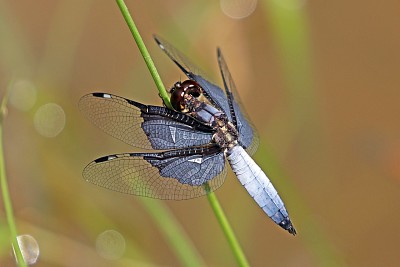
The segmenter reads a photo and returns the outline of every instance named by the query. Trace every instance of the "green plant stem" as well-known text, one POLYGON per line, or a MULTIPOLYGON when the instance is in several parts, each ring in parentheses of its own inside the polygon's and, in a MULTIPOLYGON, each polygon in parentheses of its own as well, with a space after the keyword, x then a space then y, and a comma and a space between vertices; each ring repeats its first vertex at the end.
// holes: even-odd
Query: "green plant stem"
POLYGON ((217 219, 225 235, 237 261, 239 265, 243 267, 250 266, 242 249, 226 216, 215 194, 210 189, 209 185, 205 183, 205 189, 207 192, 207 197, 217 219))
POLYGON ((126 22, 140 51, 157 87, 159 92, 160 96, 165 104, 168 108, 173 109, 170 103, 168 94, 163 84, 155 66, 147 49, 134 22, 132 18, 126 5, 123 0, 116 0, 117 3, 126 22))
MULTIPOLYGON (((128 10, 128 9, 123 0, 116 0, 118 5, 133 36, 146 63, 155 82, 158 89, 159 93, 167 107, 172 108, 171 103, 170 105, 169 97, 167 93, 159 75, 140 35, 128 10)), ((204 187, 207 193, 208 200, 219 223, 225 235, 236 258, 239 265, 242 266, 249 266, 248 262, 230 225, 228 220, 225 215, 220 205, 216 196, 210 189, 209 185, 205 183, 204 187)))
MULTIPOLYGON (((153 201, 144 200, 142 203, 147 209, 149 213, 154 219, 160 229, 174 250, 177 256, 184 266, 203 266, 204 264, 194 247, 181 229, 176 221, 164 206, 160 205, 153 201)), ((157 87, 160 95, 163 101, 168 108, 172 109, 168 95, 163 84, 155 66, 135 24, 123 0, 117 0, 118 5, 142 55, 157 87)))
POLYGON ((18 264, 21 267, 27 266, 25 262, 17 240, 17 230, 14 218, 12 206, 6 176, 4 157, 3 146, 3 123, 6 107, 8 97, 8 90, 12 83, 11 82, 6 91, 6 95, 3 97, 0 108, 0 183, 2 194, 5 211, 11 237, 12 244, 14 249, 18 264))

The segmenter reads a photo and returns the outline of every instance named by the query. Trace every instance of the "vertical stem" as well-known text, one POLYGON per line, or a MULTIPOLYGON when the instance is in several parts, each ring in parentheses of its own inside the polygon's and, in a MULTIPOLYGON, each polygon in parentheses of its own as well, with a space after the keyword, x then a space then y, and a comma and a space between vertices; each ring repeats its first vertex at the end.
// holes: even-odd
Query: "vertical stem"
MULTIPOLYGON (((145 61, 156 84, 160 94, 165 104, 172 110, 168 95, 165 90, 165 88, 149 54, 132 18, 129 13, 128 9, 123 0, 116 0, 118 5, 133 36, 145 61)), ((210 189, 209 185, 205 183, 204 187, 207 192, 207 196, 210 204, 219 223, 227 239, 239 265, 243 267, 249 266, 248 262, 231 227, 220 205, 216 196, 210 189)))
POLYGON ((172 109, 169 99, 168 95, 163 84, 155 66, 147 49, 134 22, 130 14, 128 9, 123 0, 116 0, 118 5, 125 20, 131 32, 140 51, 157 87, 160 95, 163 101, 168 108, 172 109))
POLYGON ((12 243, 15 255, 19 266, 22 267, 27 266, 25 262, 17 240, 17 231, 10 197, 6 175, 4 158, 3 143, 3 122, 6 109, 6 105, 8 97, 8 92, 12 83, 11 81, 2 100, 0 107, 0 183, 1 189, 4 205, 6 216, 7 222, 9 227, 11 238, 12 243))
POLYGON ((240 266, 245 267, 250 266, 242 249, 239 243, 221 206, 214 192, 210 191, 210 188, 208 184, 205 184, 205 190, 207 191, 207 195, 209 202, 218 221, 226 237, 236 259, 239 265, 240 266))
MULTIPOLYGON (((163 206, 158 204, 158 202, 146 201, 142 201, 142 203, 147 209, 150 215, 155 218, 156 222, 178 257, 184 266, 202 266, 204 263, 192 244, 171 214, 163 206)), ((168 108, 172 109, 168 95, 163 84, 155 66, 135 24, 130 14, 128 9, 123 0, 116 0, 119 7, 141 53, 157 87, 160 95, 163 101, 168 108)))

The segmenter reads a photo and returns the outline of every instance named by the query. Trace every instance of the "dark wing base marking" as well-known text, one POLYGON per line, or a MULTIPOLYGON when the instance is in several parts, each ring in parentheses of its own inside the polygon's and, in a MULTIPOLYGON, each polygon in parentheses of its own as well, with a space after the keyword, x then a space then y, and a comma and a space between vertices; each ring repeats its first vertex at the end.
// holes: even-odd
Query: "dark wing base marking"
POLYGON ((116 138, 121 140, 130 145, 146 149, 154 149, 158 150, 173 149, 194 146, 205 145, 211 142, 212 138, 213 129, 206 125, 185 114, 162 107, 146 105, 124 98, 110 94, 100 93, 93 93, 82 97, 78 105, 82 111, 94 124, 105 132, 116 138))
POLYGON ((100 158, 89 164, 84 170, 83 175, 86 180, 92 183, 105 188, 124 193, 161 199, 180 200, 194 198, 207 194, 203 185, 207 182, 212 191, 219 188, 222 184, 226 175, 225 160, 224 154, 219 149, 215 148, 196 154, 191 148, 183 150, 175 150, 158 153, 137 153, 112 155, 100 158))

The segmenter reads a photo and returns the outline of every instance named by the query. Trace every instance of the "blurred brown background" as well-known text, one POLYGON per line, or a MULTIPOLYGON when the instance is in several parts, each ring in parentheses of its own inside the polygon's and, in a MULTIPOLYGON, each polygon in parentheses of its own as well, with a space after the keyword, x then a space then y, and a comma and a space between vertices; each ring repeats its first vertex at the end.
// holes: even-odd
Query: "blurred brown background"
MULTIPOLYGON (((218 1, 144 1, 126 0, 127 4, 166 86, 185 77, 154 43, 152 34, 157 33, 177 46, 216 80, 220 81, 215 52, 216 46, 221 46, 245 107, 259 132, 261 145, 254 158, 268 174, 283 198, 299 236, 293 237, 272 223, 248 195, 230 171, 223 187, 216 192, 252 266, 398 266, 400 262, 399 246, 400 160, 400 137, 399 108, 400 62, 400 1, 259 1, 252 13, 252 1, 232 1, 226 5, 236 14, 249 13, 242 19, 231 18, 218 1)), ((4 125, 5 158, 10 191, 19 233, 33 235, 40 247, 40 257, 36 266, 182 266, 180 261, 143 203, 150 200, 117 193, 86 183, 80 175, 86 164, 100 156, 137 150, 105 134, 90 124, 78 110, 77 103, 82 95, 95 91, 108 92, 148 104, 161 104, 156 88, 115 1, 49 1, 0 1, 0 95, 14 78, 4 125), (127 246, 116 259, 106 259, 95 245, 99 235, 110 228, 119 232, 125 240, 127 246)), ((186 201, 161 201, 174 215, 206 266, 234 266, 236 262, 205 197, 186 201)), ((13 266, 3 205, 0 207, 0 266, 13 266)))

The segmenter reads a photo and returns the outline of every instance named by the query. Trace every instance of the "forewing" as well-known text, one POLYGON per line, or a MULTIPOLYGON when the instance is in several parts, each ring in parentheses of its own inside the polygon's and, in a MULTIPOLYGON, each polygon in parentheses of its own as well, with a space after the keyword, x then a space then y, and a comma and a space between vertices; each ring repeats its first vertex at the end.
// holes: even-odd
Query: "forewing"
POLYGON ((164 159, 158 158, 163 153, 136 153, 112 155, 98 159, 89 164, 83 171, 83 175, 86 180, 92 183, 105 188, 124 193, 162 199, 178 200, 194 198, 207 194, 203 185, 207 182, 211 189, 214 190, 221 186, 226 175, 225 159, 222 151, 211 155, 193 155, 181 157, 180 156, 164 159))
POLYGON ((79 106, 81 110, 88 118, 93 123, 105 132, 118 139, 133 146, 148 149, 153 149, 162 150, 204 145, 210 143, 212 139, 212 134, 203 132, 192 128, 192 127, 160 115, 144 113, 138 106, 146 106, 144 105, 124 98, 109 94, 99 93, 94 93, 83 96, 79 102, 79 106))
POLYGON ((183 71, 188 78, 196 81, 205 91, 205 95, 212 104, 227 115, 229 119, 231 119, 230 115, 229 108, 226 96, 223 90, 212 82, 203 72, 202 70, 193 63, 182 53, 169 43, 158 36, 154 36, 155 40, 161 49, 167 54, 170 59, 174 61, 177 66, 183 71))
POLYGON ((253 125, 242 106, 240 100, 239 96, 237 92, 236 87, 227 65, 225 60, 220 49, 218 49, 217 52, 218 56, 218 60, 221 72, 222 77, 224 82, 225 89, 228 95, 232 95, 231 96, 232 105, 234 114, 232 114, 232 117, 236 117, 237 128, 239 133, 239 142, 246 150, 250 155, 254 154, 258 147, 259 141, 258 135, 253 125))

